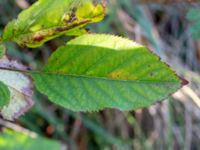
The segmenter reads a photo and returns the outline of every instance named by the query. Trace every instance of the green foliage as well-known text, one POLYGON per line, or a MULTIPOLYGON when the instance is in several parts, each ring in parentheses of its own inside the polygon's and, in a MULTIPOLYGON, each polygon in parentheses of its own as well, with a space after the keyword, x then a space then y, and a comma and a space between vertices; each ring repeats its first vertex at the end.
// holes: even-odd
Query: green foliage
MULTIPOLYGON (((37 2, 19 15, 17 19, 9 23, 6 27, 3 33, 3 38, 0 37, 0 43, 7 41, 13 41, 22 46, 34 48, 39 46, 50 40, 63 35, 69 36, 74 35, 79 37, 69 42, 64 46, 55 51, 41 71, 28 71, 26 67, 20 65, 14 61, 7 62, 0 58, 0 99, 1 115, 8 120, 13 120, 17 118, 30 108, 33 104, 32 97, 32 83, 26 75, 31 75, 38 90, 42 93, 48 96, 51 101, 70 110, 79 111, 97 111, 106 108, 116 108, 122 110, 135 110, 135 109, 148 106, 159 100, 163 99, 181 87, 181 82, 179 78, 171 69, 149 50, 143 46, 123 38, 110 35, 89 35, 79 36, 87 32, 83 27, 87 24, 100 21, 104 17, 105 11, 105 5, 98 0, 36 0, 37 2), (4 89, 9 91, 8 103, 5 103, 4 89)), ((43 98, 40 94, 35 97, 37 104, 31 113, 26 115, 19 123, 41 134, 45 132, 48 136, 62 139, 71 149, 71 144, 80 145, 89 149, 110 149, 104 145, 111 144, 112 148, 127 149, 134 143, 140 143, 134 139, 139 129, 127 115, 126 119, 132 123, 127 125, 128 129, 131 125, 135 129, 133 138, 132 131, 126 133, 118 127, 121 121, 126 121, 124 117, 125 113, 121 117, 117 111, 112 111, 117 116, 115 119, 109 111, 102 112, 104 118, 99 118, 94 112, 88 116, 61 109, 54 106, 44 111, 46 107, 46 100, 44 107, 38 106, 43 98), (83 127, 83 132, 88 134, 81 139, 83 135, 78 135, 80 127, 83 127), (102 127, 112 127, 114 130, 110 133, 102 127), (105 120, 113 120, 110 122, 104 124, 105 120), (113 135, 115 129, 118 137, 113 135), (94 115, 94 119, 90 119, 90 115, 94 115), (119 136, 123 131, 123 137, 119 136), (86 133, 84 127, 88 128, 86 133), (130 139, 126 138, 128 135, 130 139)), ((0 149, 5 150, 27 150, 38 149, 57 150, 61 149, 59 142, 50 141, 41 137, 35 137, 19 133, 6 130, 0 136, 0 149)), ((123 4, 123 9, 132 12, 131 15, 144 30, 145 35, 149 40, 157 52, 161 52, 158 39, 153 30, 153 26, 142 7, 132 7, 132 1, 116 1, 117 5, 123 4)), ((36 69, 41 64, 34 60, 40 54, 39 50, 31 51, 30 54, 22 53, 21 48, 18 52, 25 63, 36 69)), ((112 14, 116 24, 109 22, 110 30, 114 32, 120 21, 116 18, 116 14, 112 14)), ((0 49, 0 57, 4 56, 5 50, 3 45, 0 49)), ((42 53, 49 54, 48 48, 45 45, 42 53)), ((144 139, 141 143, 147 147, 148 141, 144 139)), ((16 53, 10 52, 7 54, 17 57, 16 53)), ((121 12, 115 8, 118 15, 120 16, 121 12)), ((117 34, 124 35, 122 31, 117 34)), ((109 15, 108 20, 112 20, 109 15)), ((127 127, 122 126, 123 129, 127 127)))
POLYGON ((200 9, 190 9, 190 10, 187 15, 187 17, 191 22, 192 24, 190 30, 193 36, 193 37, 197 39, 200 38, 200 9))
POLYGON ((5 49, 4 45, 1 45, 0 43, 0 58, 2 58, 5 54, 5 49))
MULTIPOLYGON (((121 110, 130 110, 148 106, 157 101, 165 98, 170 94, 176 91, 181 85, 179 77, 164 63, 159 60, 161 59, 143 46, 123 38, 110 35, 86 34, 75 39, 69 42, 64 46, 59 48, 51 57, 42 71, 25 71, 33 76, 35 85, 40 92, 48 96, 51 101, 64 107, 76 111, 95 111, 107 108, 117 108, 121 110)), ((11 40, 17 42, 20 46, 37 47, 45 42, 62 35, 80 35, 86 31, 81 27, 89 23, 97 22, 103 19, 105 11, 104 4, 98 0, 71 0, 67 1, 59 0, 39 0, 29 8, 21 13, 18 17, 18 19, 11 22, 7 25, 3 34, 3 41, 11 40)), ((19 87, 15 87, 10 89, 17 89, 12 97, 16 97, 14 103, 18 102, 24 107, 29 106, 27 99, 31 99, 29 80, 19 72, 13 73, 5 71, 0 71, 4 74, 2 80, 6 81, 8 86, 11 87, 16 84, 11 85, 7 77, 13 75, 14 81, 19 77, 23 77, 24 80, 19 80, 19 87), (21 87, 26 87, 28 93, 24 93, 25 89, 21 87), (8 74, 5 77, 5 72, 8 74)), ((8 118, 13 119, 13 114, 10 116, 10 109, 6 109, 5 113, 1 113, 8 118)), ((13 64, 8 65, 13 67, 13 64)), ((18 69, 23 69, 23 67, 18 69)))
POLYGON ((8 105, 10 98, 10 92, 8 88, 4 83, 0 81, 0 110, 3 106, 8 105))
POLYGON ((32 137, 27 134, 22 134, 24 133, 15 132, 10 130, 6 130, 1 133, 0 134, 0 149, 3 150, 61 150, 61 146, 57 141, 53 141, 42 137, 36 136, 37 137, 32 137))
POLYGON ((54 102, 66 108, 76 111, 94 111, 106 108, 117 108, 121 110, 131 110, 143 107, 148 106, 157 101, 165 98, 170 94, 176 91, 181 85, 179 78, 175 74, 166 64, 161 62, 157 56, 144 47, 129 40, 109 35, 98 35, 84 35, 79 37, 74 40, 70 41, 67 45, 60 48, 52 55, 42 72, 36 72, 32 74, 36 86, 39 91, 46 95, 54 102))
POLYGON ((77 1, 71 0, 38 0, 36 3, 26 10, 19 14, 18 19, 11 22, 6 26, 3 36, 3 40, 6 41, 11 40, 16 42, 22 46, 33 47, 37 47, 50 40, 54 38, 58 37, 62 35, 79 35, 84 33, 87 31, 82 27, 89 23, 97 22, 103 19, 105 14, 104 5, 96 0, 75 0, 77 1))

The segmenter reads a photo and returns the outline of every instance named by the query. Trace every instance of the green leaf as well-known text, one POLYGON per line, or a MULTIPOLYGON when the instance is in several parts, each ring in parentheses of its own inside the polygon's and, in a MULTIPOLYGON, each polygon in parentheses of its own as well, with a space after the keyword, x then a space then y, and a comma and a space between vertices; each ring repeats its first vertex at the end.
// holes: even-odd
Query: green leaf
POLYGON ((27 134, 22 133, 9 130, 5 130, 1 133, 0 134, 0 149, 3 150, 61 150, 61 146, 59 142, 47 139, 42 137, 36 136, 31 136, 27 134))
POLYGON ((0 58, 2 58, 5 54, 6 49, 4 45, 0 44, 0 58))
POLYGON ((44 67, 43 72, 36 72, 32 74, 36 86, 39 91, 48 96, 51 101, 64 107, 76 111, 94 111, 106 108, 117 108, 121 110, 130 110, 148 106, 157 101, 166 98, 169 94, 174 93, 177 89, 181 87, 181 83, 179 77, 164 63, 160 61, 160 58, 144 47, 127 39, 122 38, 109 35, 95 35, 89 34, 78 37, 74 40, 70 41, 67 45, 60 48, 51 56, 46 66, 44 67))
POLYGON ((0 81, 0 109, 4 108, 3 107, 3 106, 8 105, 10 98, 10 92, 8 88, 4 83, 0 81))
POLYGON ((3 40, 6 41, 11 40, 16 42, 22 46, 33 47, 37 47, 50 40, 63 35, 77 35, 85 33, 87 31, 82 27, 89 23, 97 22, 103 19, 105 14, 105 8, 103 3, 99 2, 101 0, 43 0, 39 0, 26 10, 20 13, 17 19, 9 23, 6 27, 3 36, 3 40))
POLYGON ((190 30, 193 36, 193 37, 197 39, 200 38, 200 9, 190 9, 187 15, 187 19, 191 21, 192 24, 191 25, 190 30))

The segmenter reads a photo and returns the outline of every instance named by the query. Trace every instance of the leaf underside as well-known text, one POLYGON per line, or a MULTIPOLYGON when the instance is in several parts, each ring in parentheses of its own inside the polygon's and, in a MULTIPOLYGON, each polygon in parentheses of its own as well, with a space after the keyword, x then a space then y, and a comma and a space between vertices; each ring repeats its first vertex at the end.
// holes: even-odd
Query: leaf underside
POLYGON ((47 64, 41 72, 31 73, 36 86, 39 91, 48 96, 51 101, 64 107, 76 111, 95 111, 107 108, 116 108, 122 110, 131 110, 148 106, 157 101, 165 98, 170 94, 175 92, 181 85, 179 77, 164 63, 160 61, 160 59, 146 48, 127 39, 109 35, 102 35, 88 34, 79 37, 69 42, 67 45, 60 48, 51 56, 47 64))
POLYGON ((20 13, 17 19, 9 23, 6 27, 4 31, 3 38, 4 41, 14 41, 18 43, 18 44, 22 46, 35 48, 50 40, 63 35, 71 36, 72 35, 79 35, 87 32, 82 27, 89 23, 97 22, 103 19, 105 14, 105 9, 104 4, 99 1, 101 0, 43 0, 39 0, 26 10, 20 13))
MULTIPOLYGON (((4 119, 11 120, 13 120, 17 118, 23 114, 30 108, 32 107, 33 103, 32 96, 32 92, 31 83, 29 78, 23 74, 19 72, 12 71, 4 69, 0 69, 0 82, 1 82, 6 86, 2 88, 4 89, 0 89, 0 96, 6 89, 6 91, 9 90, 9 98, 8 95, 4 96, 4 97, 0 97, 0 100, 2 100, 2 102, 6 101, 6 103, 2 103, 5 105, 2 105, 0 112, 4 119)), ((11 61, 9 60, 5 57, 4 56, 1 60, 0 58, 0 67, 2 68, 17 69, 24 70, 25 68, 24 66, 20 64, 15 61, 11 61)), ((1 83, 0 86, 2 85, 1 83)))

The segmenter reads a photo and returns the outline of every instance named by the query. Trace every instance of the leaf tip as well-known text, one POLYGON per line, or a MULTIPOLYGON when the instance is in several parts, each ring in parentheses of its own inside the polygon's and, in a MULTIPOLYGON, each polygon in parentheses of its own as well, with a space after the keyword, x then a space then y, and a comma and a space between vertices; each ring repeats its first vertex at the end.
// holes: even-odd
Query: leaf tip
POLYGON ((189 83, 190 82, 185 79, 181 77, 178 78, 181 80, 181 86, 185 86, 189 84, 189 83))

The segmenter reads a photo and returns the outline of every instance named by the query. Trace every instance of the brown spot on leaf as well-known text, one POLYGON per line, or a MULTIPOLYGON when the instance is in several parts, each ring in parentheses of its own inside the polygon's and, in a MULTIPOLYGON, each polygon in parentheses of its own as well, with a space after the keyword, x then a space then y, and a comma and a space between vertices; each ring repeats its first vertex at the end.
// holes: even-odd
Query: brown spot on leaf
POLYGON ((69 30, 81 25, 83 25, 90 22, 92 20, 86 19, 84 20, 83 20, 79 22, 74 23, 68 26, 65 26, 57 27, 53 30, 55 31, 54 34, 58 33, 56 32, 61 32, 69 30))
POLYGON ((32 39, 35 41, 42 41, 44 38, 44 36, 42 35, 37 35, 32 39))
POLYGON ((69 19, 64 19, 65 23, 67 24, 71 23, 76 20, 77 20, 76 14, 76 10, 78 9, 74 8, 71 10, 71 14, 69 15, 69 19))

